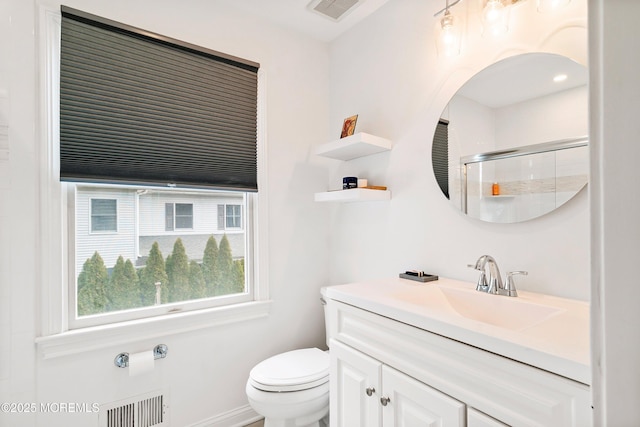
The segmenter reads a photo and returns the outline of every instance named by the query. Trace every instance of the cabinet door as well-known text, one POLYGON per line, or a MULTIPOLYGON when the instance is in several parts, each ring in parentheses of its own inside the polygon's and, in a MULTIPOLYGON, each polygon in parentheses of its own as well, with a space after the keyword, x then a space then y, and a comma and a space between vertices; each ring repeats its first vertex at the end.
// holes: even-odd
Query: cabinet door
POLYGON ((467 410, 467 427, 507 427, 507 425, 473 408, 469 407, 467 410))
POLYGON ((382 371, 383 395, 383 426, 390 427, 463 427, 466 425, 464 404, 398 371, 383 365, 382 371))
POLYGON ((381 367, 380 362, 336 341, 332 340, 330 350, 331 359, 330 410, 330 423, 332 427, 380 427, 381 407, 380 403, 381 367))

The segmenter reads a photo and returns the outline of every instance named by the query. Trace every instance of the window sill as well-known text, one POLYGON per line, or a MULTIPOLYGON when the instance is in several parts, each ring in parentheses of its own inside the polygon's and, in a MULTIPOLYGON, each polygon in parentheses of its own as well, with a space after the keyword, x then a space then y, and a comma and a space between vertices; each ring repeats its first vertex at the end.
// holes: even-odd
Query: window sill
POLYGON ((258 301, 208 309, 173 314, 107 325, 71 330, 58 334, 40 337, 35 340, 38 350, 44 359, 51 359, 114 346, 128 344, 140 341, 143 336, 145 340, 155 338, 162 339, 168 335, 189 332, 222 325, 265 317, 269 314, 271 301, 258 301))

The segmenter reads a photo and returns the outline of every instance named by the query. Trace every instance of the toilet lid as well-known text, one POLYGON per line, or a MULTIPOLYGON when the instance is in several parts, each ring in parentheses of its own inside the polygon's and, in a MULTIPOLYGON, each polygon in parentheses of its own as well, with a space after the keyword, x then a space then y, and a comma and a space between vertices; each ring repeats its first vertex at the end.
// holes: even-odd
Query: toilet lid
POLYGON ((329 369, 330 361, 328 353, 316 348, 308 348, 282 353, 267 359, 256 365, 250 372, 250 382, 255 388, 266 391, 298 391, 318 386, 327 382, 329 377, 329 369))

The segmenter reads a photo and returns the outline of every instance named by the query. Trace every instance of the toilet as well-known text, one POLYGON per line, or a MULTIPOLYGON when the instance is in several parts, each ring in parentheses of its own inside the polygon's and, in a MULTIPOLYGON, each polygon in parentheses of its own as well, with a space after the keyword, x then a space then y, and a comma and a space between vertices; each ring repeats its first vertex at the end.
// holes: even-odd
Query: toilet
MULTIPOLYGON (((251 371, 246 386, 246 392, 250 406, 259 414, 265 418, 264 427, 329 427, 329 374, 330 360, 328 351, 324 351, 317 348, 304 348, 275 355, 257 364, 251 371)), ((323 287, 321 291, 323 304, 325 292, 323 287)), ((327 332, 327 345, 330 338, 327 332)), ((325 323, 327 317, 325 312, 325 323)))

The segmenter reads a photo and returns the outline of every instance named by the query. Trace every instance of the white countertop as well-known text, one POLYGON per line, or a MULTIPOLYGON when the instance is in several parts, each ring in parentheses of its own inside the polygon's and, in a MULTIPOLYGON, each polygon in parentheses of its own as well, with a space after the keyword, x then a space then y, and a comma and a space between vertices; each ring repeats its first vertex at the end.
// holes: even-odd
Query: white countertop
POLYGON ((471 345, 586 384, 591 385, 589 326, 589 303, 518 290, 518 297, 491 295, 475 291, 475 284, 445 278, 425 283, 397 278, 391 278, 327 287, 327 298, 338 301, 471 345), (483 317, 483 311, 487 321, 473 320, 483 317), (481 314, 464 316, 472 312, 481 314), (466 305, 457 303, 462 300, 466 305))

